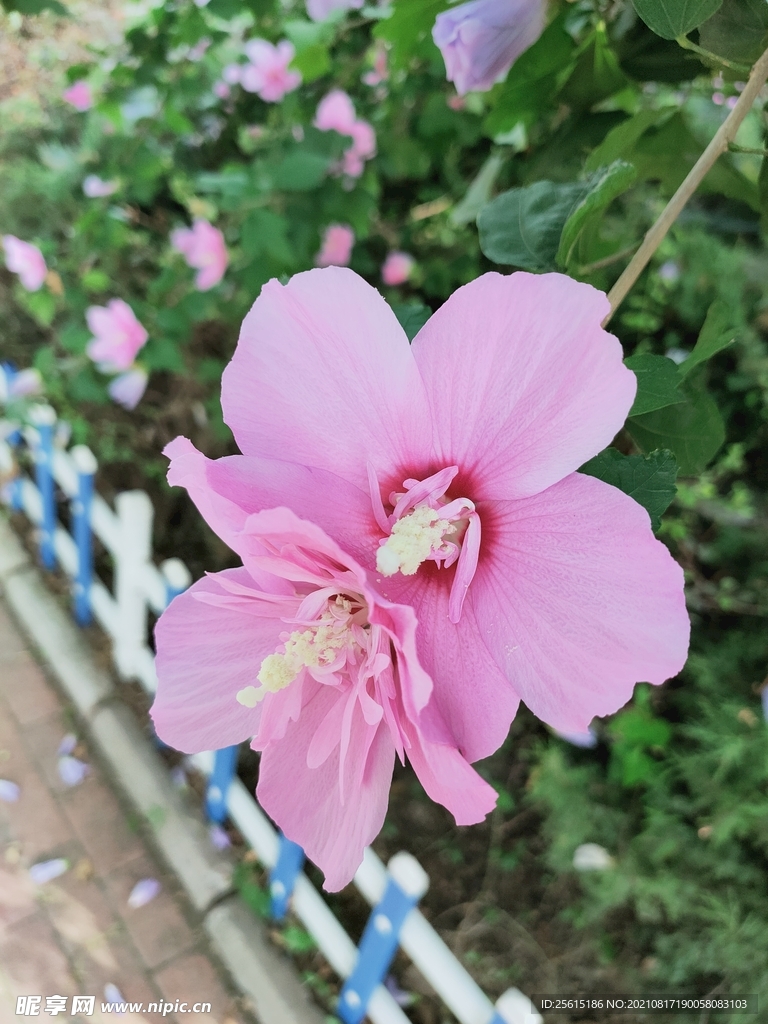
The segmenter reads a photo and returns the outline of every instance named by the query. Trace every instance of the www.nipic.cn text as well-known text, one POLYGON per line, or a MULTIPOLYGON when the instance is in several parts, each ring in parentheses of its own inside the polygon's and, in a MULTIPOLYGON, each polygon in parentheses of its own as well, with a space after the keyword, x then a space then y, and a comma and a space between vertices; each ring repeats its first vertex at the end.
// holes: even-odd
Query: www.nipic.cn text
MULTIPOLYGON (((211 1013, 211 1003, 207 1002, 188 1003, 179 999, 174 1002, 150 1002, 146 1004, 138 1002, 101 1001, 100 1006, 101 1012, 122 1015, 126 1013, 158 1013, 164 1016, 171 1013, 211 1013)), ((67 1013, 68 997, 56 995, 43 997, 38 995, 24 995, 16 997, 16 1016, 37 1016, 43 1013, 53 1016, 67 1013)), ((96 1002, 95 996, 71 996, 70 1011, 72 1015, 79 1014, 89 1016, 94 1013, 96 1002)))

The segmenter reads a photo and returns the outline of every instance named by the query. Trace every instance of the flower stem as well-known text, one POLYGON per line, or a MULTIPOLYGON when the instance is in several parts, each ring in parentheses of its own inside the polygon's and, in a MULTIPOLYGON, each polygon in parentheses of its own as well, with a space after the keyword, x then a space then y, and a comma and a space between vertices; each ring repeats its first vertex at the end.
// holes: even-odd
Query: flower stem
POLYGON ((607 323, 632 287, 680 213, 720 155, 725 152, 733 141, 742 122, 751 109, 755 99, 768 78, 768 50, 766 50, 753 67, 747 83, 736 104, 698 160, 654 224, 647 233, 640 247, 609 293, 610 311, 603 324, 607 323))
POLYGON ((712 52, 705 49, 694 43, 685 36, 679 36, 676 41, 681 47, 696 53, 701 57, 713 63, 718 64, 729 69, 740 73, 743 72, 748 73, 750 69, 749 65, 745 65, 730 61, 712 52))

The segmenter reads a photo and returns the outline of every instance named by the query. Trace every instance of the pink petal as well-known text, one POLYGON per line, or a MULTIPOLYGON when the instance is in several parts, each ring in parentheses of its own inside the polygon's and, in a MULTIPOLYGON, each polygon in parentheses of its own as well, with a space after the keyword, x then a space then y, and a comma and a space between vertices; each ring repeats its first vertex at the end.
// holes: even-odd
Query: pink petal
POLYGON ((243 453, 280 459, 330 471, 367 491, 369 460, 381 477, 390 478, 395 467, 412 466, 429 443, 430 426, 425 394, 405 335, 390 308, 373 288, 348 269, 334 267, 297 274, 284 286, 273 280, 266 285, 244 322, 235 356, 223 374, 222 401, 225 416, 243 453), (279 452, 275 447, 275 438, 280 438, 279 452))
POLYGON ((507 276, 490 272, 457 290, 429 320, 413 341, 413 351, 429 393, 435 431, 435 458, 438 465, 459 464, 472 483, 471 498, 515 498, 537 493, 572 472, 608 445, 625 421, 636 392, 636 376, 623 365, 621 344, 599 326, 609 307, 604 294, 560 274, 534 275, 520 272, 507 276))
POLYGON ((472 607, 472 587, 458 624, 450 623, 448 614, 452 573, 422 568, 418 575, 410 577, 397 576, 374 581, 389 600, 411 604, 418 620, 417 639, 418 657, 426 672, 433 680, 433 698, 418 718, 426 737, 438 743, 454 743, 467 761, 474 762, 495 752, 505 740, 521 699, 495 662, 484 641, 487 630, 478 624, 481 620, 472 607))
POLYGON ((453 815, 458 825, 471 825, 481 821, 496 807, 497 793, 470 765, 453 745, 430 742, 404 717, 401 722, 411 744, 407 749, 407 756, 428 796, 448 809, 453 815))
POLYGON ((325 874, 324 889, 336 892, 350 881, 361 862, 364 849, 380 831, 385 818, 395 754, 394 746, 386 727, 367 726, 356 703, 345 762, 345 800, 341 801, 339 783, 339 746, 316 768, 307 767, 307 755, 317 726, 326 716, 338 696, 332 688, 316 685, 298 720, 289 725, 283 739, 270 744, 262 755, 257 795, 260 803, 290 839, 303 847, 308 856, 325 874))
POLYGON ((261 707, 246 708, 235 698, 239 691, 254 684, 264 658, 278 647, 281 628, 280 620, 259 618, 231 605, 221 607, 200 601, 195 595, 220 595, 224 593, 217 581, 222 579, 254 588, 253 580, 244 569, 231 569, 202 579, 173 600, 156 625, 158 690, 151 712, 158 737, 170 746, 188 753, 221 748, 249 739, 258 732, 261 707))
POLYGON ((690 626, 685 607, 682 570, 662 543, 653 537, 647 512, 631 498, 601 481, 575 473, 543 493, 520 501, 491 503, 480 512, 495 538, 473 581, 471 599, 478 621, 484 623, 484 643, 531 711, 554 728, 568 733, 586 732, 593 717, 613 713, 630 699, 636 681, 659 684, 678 673, 686 660, 690 626))
POLYGON ((130 893, 127 902, 129 907, 136 909, 143 907, 159 895, 161 887, 159 881, 154 878, 144 878, 135 884, 130 893))

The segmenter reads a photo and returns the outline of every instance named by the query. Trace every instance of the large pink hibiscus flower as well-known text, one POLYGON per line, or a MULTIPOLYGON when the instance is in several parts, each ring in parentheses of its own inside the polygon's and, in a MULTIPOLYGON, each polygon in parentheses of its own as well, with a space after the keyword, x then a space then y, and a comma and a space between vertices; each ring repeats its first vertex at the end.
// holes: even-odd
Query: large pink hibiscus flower
POLYGON ((415 608, 419 658, 435 684, 433 699, 420 717, 432 737, 455 743, 470 762, 488 755, 502 743, 521 699, 542 719, 563 733, 584 731, 593 717, 612 713, 627 702, 637 681, 660 683, 678 672, 686 659, 689 631, 680 568, 653 535, 646 510, 620 491, 575 470, 610 443, 633 404, 637 379, 623 364, 619 341, 600 327, 609 307, 604 294, 561 275, 487 274, 458 290, 425 325, 411 344, 378 292, 348 269, 330 268, 296 275, 286 286, 269 281, 244 322, 238 346, 223 379, 221 404, 243 454, 213 463, 194 453, 184 483, 205 515, 213 492, 228 493, 248 512, 283 504, 316 523, 371 573, 376 587, 387 599, 415 608))
MULTIPOLYGON (((456 747, 428 741, 418 725, 419 712, 429 700, 432 686, 416 655, 414 610, 379 598, 369 584, 367 573, 315 525, 301 520, 284 507, 250 514, 236 503, 240 485, 236 472, 229 480, 212 464, 212 473, 222 491, 210 490, 202 503, 224 539, 240 552, 245 567, 207 576, 173 601, 156 626, 159 687, 152 713, 160 739, 188 752, 221 747, 253 737, 252 747, 262 751, 257 795, 263 807, 325 872, 327 889, 336 890, 349 882, 384 820, 395 755, 409 759, 428 794, 451 810, 460 825, 479 822, 495 805, 496 794, 463 759, 456 747)), ((170 482, 183 484, 198 474, 200 455, 182 438, 169 446, 174 459, 170 482)))

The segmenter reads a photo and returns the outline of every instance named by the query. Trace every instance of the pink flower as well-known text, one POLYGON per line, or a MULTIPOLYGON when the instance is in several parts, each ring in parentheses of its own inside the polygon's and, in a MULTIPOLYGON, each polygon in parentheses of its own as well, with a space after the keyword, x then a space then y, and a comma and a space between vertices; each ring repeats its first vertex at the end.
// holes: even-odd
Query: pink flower
POLYGON ((220 99, 227 99, 231 93, 231 87, 224 82, 216 82, 213 87, 213 92, 216 97, 220 99))
POLYGON ((306 0, 307 13, 312 20, 317 22, 325 20, 332 13, 336 11, 346 11, 352 9, 359 9, 363 7, 364 0, 306 0))
POLYGON ((86 353, 99 367, 102 372, 113 373, 128 369, 132 364, 137 353, 147 341, 148 333, 137 319, 130 306, 121 299, 112 299, 106 307, 96 306, 89 307, 86 312, 86 321, 94 336, 86 347, 86 353))
POLYGON ((234 85, 240 83, 244 66, 238 63, 230 63, 223 68, 222 73, 222 80, 229 85, 234 85))
POLYGON ((6 266, 12 272, 17 274, 23 287, 29 291, 37 291, 43 286, 47 273, 47 267, 43 256, 39 248, 12 235, 5 235, 2 239, 6 260, 6 266))
POLYGON ((189 266, 199 270, 195 280, 196 288, 202 291, 208 290, 220 282, 224 275, 228 262, 228 254, 222 232, 203 219, 195 219, 192 229, 177 229, 171 233, 171 246, 184 256, 189 266))
POLYGON ((409 760, 429 795, 449 808, 460 825, 479 822, 494 806, 497 794, 471 769, 453 744, 429 741, 418 725, 419 710, 428 702, 433 684, 420 665, 415 648, 416 619, 412 609, 383 600, 371 586, 366 571, 318 528, 282 507, 253 513, 254 496, 233 477, 207 484, 206 471, 216 474, 218 463, 208 463, 185 438, 178 438, 165 451, 173 459, 168 482, 187 487, 210 524, 243 560, 244 566, 204 577, 170 604, 156 629, 158 688, 151 714, 160 739, 185 752, 219 748, 252 738, 252 747, 262 752, 257 793, 259 801, 292 841, 298 842, 326 874, 325 888, 336 891, 349 882, 384 820, 395 756, 409 760))
POLYGON ((241 75, 242 86, 247 91, 257 93, 264 102, 280 102, 285 95, 298 87, 301 82, 301 74, 288 68, 295 55, 294 45, 285 39, 275 46, 263 39, 252 39, 244 47, 250 63, 243 68, 241 75))
POLYGON ((338 170, 352 177, 359 177, 363 171, 365 161, 376 154, 376 137, 372 126, 367 122, 356 118, 355 109, 349 96, 341 90, 333 90, 323 98, 318 106, 314 123, 315 127, 324 131, 333 130, 342 135, 351 136, 353 140, 352 144, 344 153, 343 158, 338 170))
POLYGON ((471 0, 471 2, 452 7, 437 16, 432 34, 435 43, 441 51, 446 65, 447 79, 455 84, 458 93, 462 95, 470 91, 486 91, 505 77, 515 60, 539 38, 546 24, 546 0, 471 0))
POLYGON ((114 378, 108 386, 108 393, 113 400, 128 410, 133 410, 142 398, 148 382, 148 372, 136 364, 130 369, 114 378))
POLYGON ((203 37, 192 47, 190 49, 187 56, 190 61, 195 62, 201 60, 211 45, 212 41, 209 37, 203 37))
POLYGON ((679 671, 685 661, 689 634, 681 569, 653 535, 647 511, 619 490, 575 470, 609 444, 624 422, 636 393, 636 378, 623 364, 620 343, 600 326, 609 308, 605 294, 565 276, 488 273, 459 289, 430 319, 411 344, 382 296, 353 272, 336 267, 295 275, 286 286, 269 281, 243 324, 237 350, 223 377, 221 406, 244 456, 213 463, 205 478, 217 489, 230 477, 253 496, 253 509, 283 504, 315 522, 363 566, 386 599, 414 607, 419 658, 434 682, 433 700, 421 715, 422 726, 435 737, 426 714, 434 705, 462 753, 472 762, 491 753, 503 742, 521 698, 538 717, 562 732, 586 731, 593 717, 612 713, 630 698, 636 680, 659 684, 679 671))
POLYGON ((383 46, 378 46, 375 52, 373 69, 362 76, 363 83, 372 86, 376 86, 387 80, 389 76, 388 68, 387 53, 383 46))
POLYGON ((329 226, 325 231, 321 248, 315 259, 317 267, 340 266, 348 266, 355 240, 354 232, 349 226, 335 224, 329 226))
POLYGON ((62 93, 62 98, 73 106, 80 112, 84 112, 91 108, 93 104, 93 98, 90 85, 84 80, 79 80, 62 93))
POLYGON ((88 176, 84 179, 82 187, 84 194, 90 198, 97 198, 111 196, 118 188, 120 184, 116 181, 106 181, 94 174, 88 176))
POLYGON ((382 279, 385 284, 389 286, 396 286, 402 284, 408 280, 413 269, 415 262, 412 256, 404 252, 394 251, 389 253, 381 270, 382 279))

